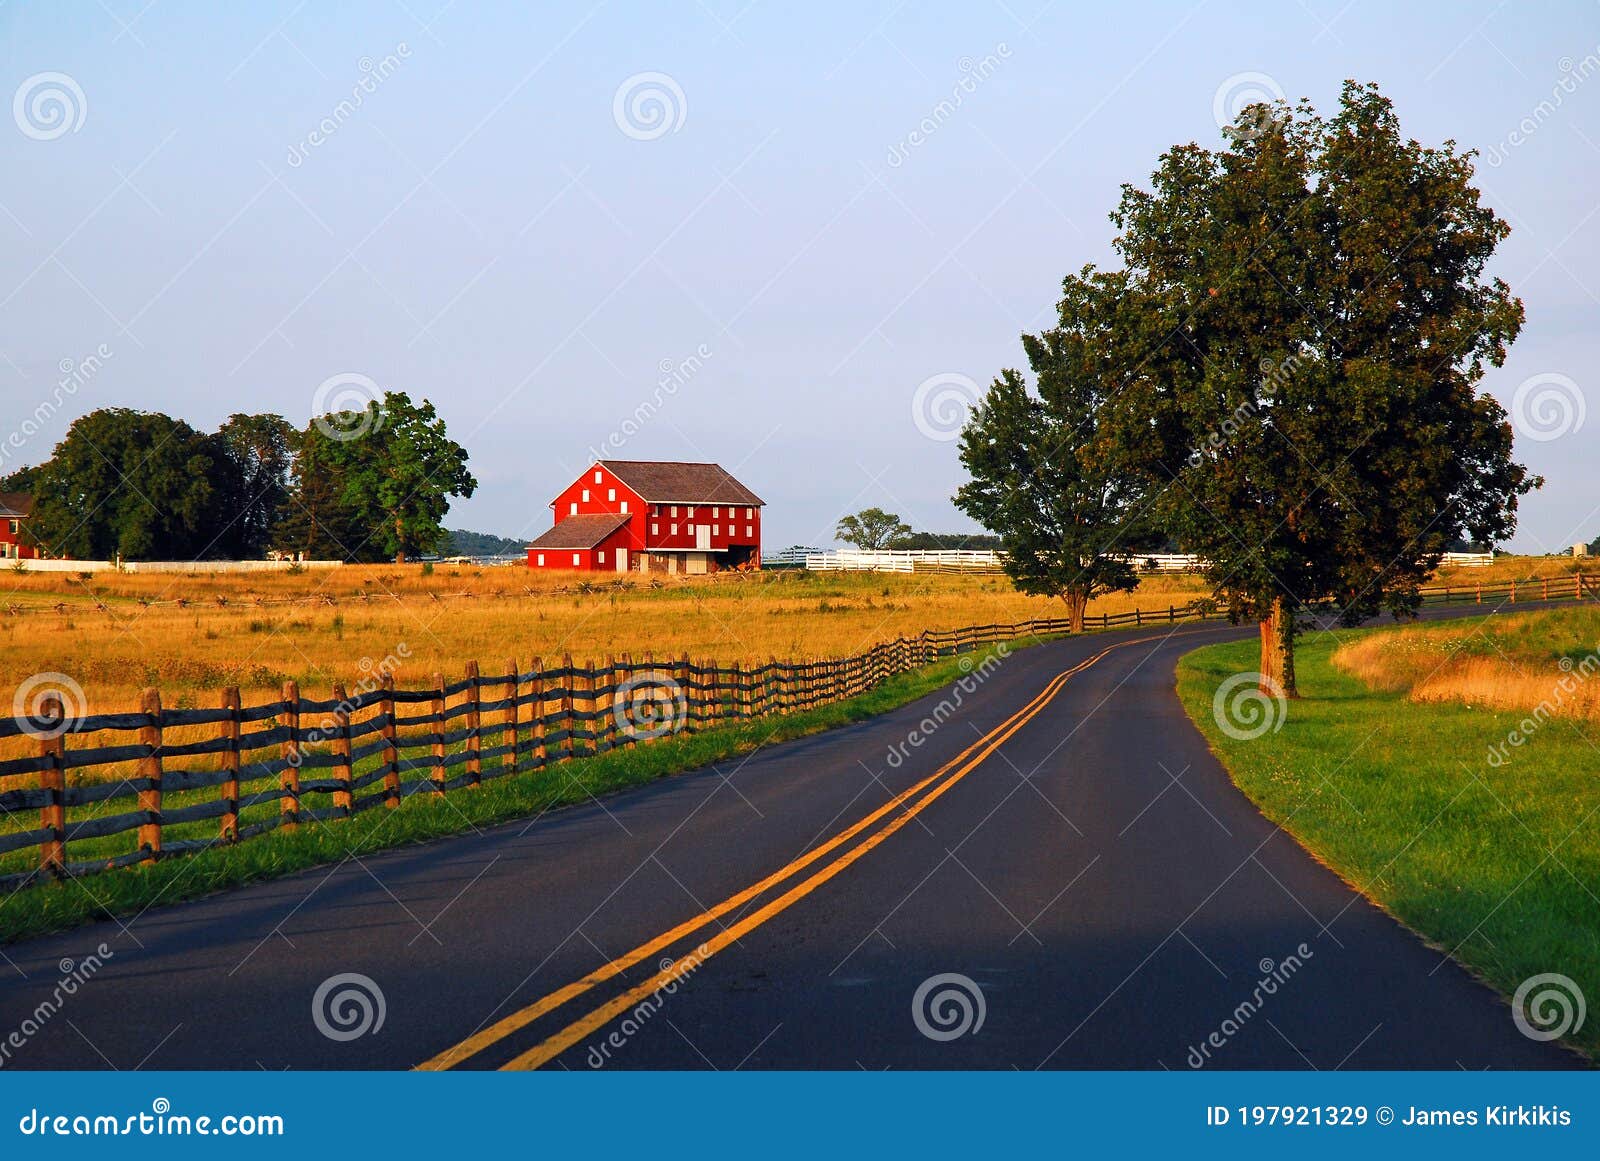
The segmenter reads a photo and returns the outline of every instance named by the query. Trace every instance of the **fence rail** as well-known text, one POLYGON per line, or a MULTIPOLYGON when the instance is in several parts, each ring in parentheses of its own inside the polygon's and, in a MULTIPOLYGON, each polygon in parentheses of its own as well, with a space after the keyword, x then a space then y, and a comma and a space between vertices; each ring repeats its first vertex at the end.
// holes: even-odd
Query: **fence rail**
MULTIPOLYGON (((863 694, 891 678, 945 657, 993 643, 1066 634, 1066 619, 1042 619, 972 626, 888 641, 846 658, 722 665, 706 660, 609 657, 602 664, 506 664, 487 676, 472 662, 458 681, 436 674, 425 689, 398 689, 388 671, 368 675, 354 693, 335 683, 326 698, 307 698, 292 680, 275 701, 245 706, 236 687, 223 689, 211 709, 169 708, 156 688, 144 690, 138 712, 72 715, 57 699, 32 717, 0 718, 0 739, 33 738, 34 755, 0 760, 0 783, 36 782, 0 793, 0 873, 0 888, 162 860, 308 823, 344 820, 374 808, 393 809, 417 794, 435 797, 561 762, 731 722, 809 709, 863 694)), ((1596 583, 1579 574, 1572 577, 1424 589, 1427 604, 1600 599, 1596 583)), ((1085 628, 1168 625, 1218 616, 1211 602, 1202 602, 1086 617, 1085 628)))

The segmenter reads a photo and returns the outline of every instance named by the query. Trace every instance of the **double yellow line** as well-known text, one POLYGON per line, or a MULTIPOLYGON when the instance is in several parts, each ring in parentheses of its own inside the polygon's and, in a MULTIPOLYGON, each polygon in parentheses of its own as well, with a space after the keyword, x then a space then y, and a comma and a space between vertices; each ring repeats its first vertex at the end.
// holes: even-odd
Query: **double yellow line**
MULTIPOLYGON (((496 1044, 549 1013, 736 910, 830 854, 897 809, 905 807, 898 816, 776 898, 726 928, 695 950, 696 966, 817 889, 899 830, 990 756, 1052 701, 1066 682, 1117 649, 1157 638, 1145 637, 1114 644, 1053 678, 1029 703, 933 773, 855 823, 749 887, 607 963, 579 979, 506 1016, 418 1066, 422 1070, 446 1070, 496 1044)), ((671 964, 512 1059, 503 1069, 537 1069, 683 975, 681 968, 671 964)))

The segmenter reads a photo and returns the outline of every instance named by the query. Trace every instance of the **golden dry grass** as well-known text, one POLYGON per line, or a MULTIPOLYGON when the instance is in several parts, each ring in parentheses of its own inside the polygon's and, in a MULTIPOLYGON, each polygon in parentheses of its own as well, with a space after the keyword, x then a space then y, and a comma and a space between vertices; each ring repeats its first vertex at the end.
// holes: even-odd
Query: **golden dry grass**
POLYGON ((1600 610, 1579 607, 1490 619, 1465 625, 1422 625, 1363 635, 1339 647, 1332 655, 1333 665, 1379 691, 1404 693, 1415 702, 1451 702, 1492 710, 1533 710, 1543 707, 1550 715, 1600 720, 1600 657, 1594 653, 1600 640, 1600 610))
MULTIPOLYGON (((849 655, 887 638, 965 625, 1064 615, 1060 602, 1020 595, 1002 576, 777 572, 650 584, 640 578, 537 577, 522 568, 436 569, 430 577, 414 566, 360 566, 300 575, 114 575, 92 577, 7 574, 1 589, 0 680, 9 689, 38 672, 66 673, 84 687, 91 713, 136 709, 140 689, 155 685, 173 707, 212 706, 224 685, 239 685, 246 703, 276 699, 284 680, 297 679, 307 697, 324 697, 333 681, 353 684, 384 658, 394 658, 397 685, 419 689, 436 671, 454 679, 475 659, 487 673, 504 671, 506 659, 553 661, 570 652, 579 662, 623 653, 714 658, 722 662, 849 655)), ((1193 577, 1153 576, 1137 592, 1098 600, 1090 613, 1184 605, 1200 593, 1193 577)))

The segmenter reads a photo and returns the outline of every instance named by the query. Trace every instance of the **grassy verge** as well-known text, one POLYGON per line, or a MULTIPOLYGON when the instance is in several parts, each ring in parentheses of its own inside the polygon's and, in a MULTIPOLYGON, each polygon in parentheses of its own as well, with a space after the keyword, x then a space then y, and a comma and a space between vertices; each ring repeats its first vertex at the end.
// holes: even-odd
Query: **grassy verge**
POLYGON ((759 718, 560 763, 541 770, 501 778, 439 798, 416 796, 394 810, 372 810, 349 820, 307 824, 292 833, 276 831, 230 847, 218 847, 151 866, 130 868, 65 882, 41 884, 16 891, 0 903, 0 945, 102 918, 137 914, 153 906, 183 900, 384 849, 465 832, 478 827, 537 814, 750 753, 769 745, 862 720, 920 698, 984 663, 985 652, 949 658, 915 672, 900 675, 856 698, 792 715, 759 718))
MULTIPOLYGON (((1576 982, 1592 1008, 1600 1001, 1600 790, 1591 723, 1548 722, 1497 766, 1488 756, 1527 715, 1450 703, 1417 704, 1400 692, 1374 690, 1331 665, 1330 654, 1350 633, 1308 638, 1296 656, 1302 699, 1290 704, 1281 729, 1248 741, 1224 734, 1213 713, 1213 697, 1222 679, 1258 668, 1258 645, 1252 641, 1205 647, 1183 657, 1177 674, 1180 699, 1238 785, 1272 819, 1359 890, 1508 996, 1535 974, 1559 973, 1576 982)), ((1593 1055, 1600 1049, 1600 1021, 1594 1012, 1567 1041, 1593 1055)))

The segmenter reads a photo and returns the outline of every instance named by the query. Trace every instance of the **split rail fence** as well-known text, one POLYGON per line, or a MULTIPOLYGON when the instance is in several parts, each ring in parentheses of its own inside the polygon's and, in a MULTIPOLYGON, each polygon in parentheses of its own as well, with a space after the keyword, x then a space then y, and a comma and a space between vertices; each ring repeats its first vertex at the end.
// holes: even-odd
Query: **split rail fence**
MULTIPOLYGON (((459 681, 436 675, 426 689, 397 689, 392 673, 369 674, 354 693, 335 683, 326 699, 306 698, 293 680, 284 684, 280 699, 246 706, 236 686, 222 690, 213 709, 168 708, 157 689, 145 689, 138 712, 76 715, 58 699, 28 716, 0 719, 0 743, 33 744, 34 755, 0 760, 0 784, 35 783, 0 792, 0 887, 154 862, 288 828, 347 819, 373 809, 394 809, 412 795, 440 796, 576 758, 766 715, 798 712, 857 696, 897 675, 988 644, 1066 634, 1068 621, 1049 618, 931 632, 878 644, 865 652, 839 659, 722 665, 697 660, 612 657, 601 664, 515 665, 486 676, 471 662, 459 681)), ((1600 589, 1581 576, 1423 590, 1428 604, 1485 603, 1600 598, 1600 589)), ((1088 617, 1085 628, 1168 625, 1218 616, 1209 602, 1088 617)))

